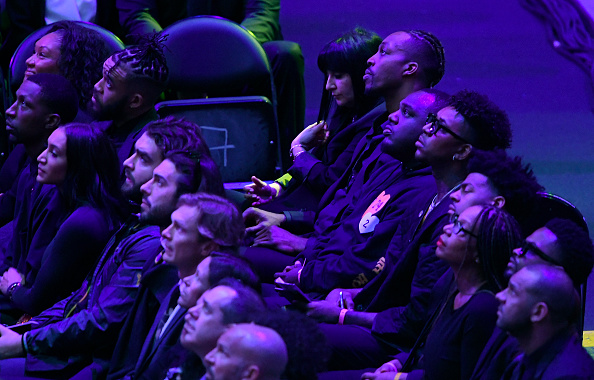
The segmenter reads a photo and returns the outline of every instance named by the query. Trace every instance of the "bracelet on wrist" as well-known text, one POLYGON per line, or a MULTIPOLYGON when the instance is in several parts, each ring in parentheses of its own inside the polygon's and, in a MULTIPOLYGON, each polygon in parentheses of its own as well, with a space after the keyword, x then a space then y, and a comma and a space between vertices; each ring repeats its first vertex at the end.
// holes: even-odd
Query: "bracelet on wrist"
POLYGON ((8 295, 10 300, 12 301, 14 291, 15 291, 17 287, 21 286, 21 282, 14 282, 8 287, 7 292, 8 295))
POLYGON ((301 144, 296 144, 291 146, 289 154, 292 159, 295 160, 297 156, 304 152, 305 151, 305 147, 301 144), (296 148, 301 148, 304 150, 302 151, 301 151, 296 154, 294 154, 293 150, 296 148))
POLYGON ((28 349, 26 342, 26 336, 27 332, 25 332, 21 337, 21 346, 24 354, 26 355, 28 352, 27 347, 28 349))
POLYGON ((294 155, 293 160, 294 162, 297 158, 297 157, 303 153, 305 153, 305 150, 299 152, 295 155, 294 155))
POLYGON ((344 320, 346 315, 349 310, 347 309, 341 309, 339 316, 338 323, 339 325, 343 325, 344 324, 344 320))

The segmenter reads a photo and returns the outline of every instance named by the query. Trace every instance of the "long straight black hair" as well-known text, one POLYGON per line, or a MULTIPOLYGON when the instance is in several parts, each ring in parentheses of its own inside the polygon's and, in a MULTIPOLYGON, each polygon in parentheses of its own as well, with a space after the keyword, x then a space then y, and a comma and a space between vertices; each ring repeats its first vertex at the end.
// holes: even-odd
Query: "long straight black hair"
POLYGON ((108 221, 114 225, 126 215, 128 211, 120 189, 120 164, 115 148, 107 136, 101 131, 87 124, 79 123, 73 123, 60 127, 65 132, 67 139, 66 151, 67 165, 67 172, 64 182, 58 186, 67 206, 72 210, 83 205, 87 204, 104 212, 108 221))
POLYGON ((318 56, 318 66, 325 78, 319 115, 319 120, 325 120, 331 103, 331 95, 325 88, 325 84, 327 80, 327 71, 332 71, 349 74, 352 82, 355 96, 356 109, 354 110, 355 116, 359 117, 368 112, 371 108, 377 104, 377 97, 366 97, 364 94, 365 85, 363 79, 364 74, 367 67, 367 60, 376 53, 382 40, 375 32, 360 27, 356 27, 341 36, 331 41, 324 46, 318 56))

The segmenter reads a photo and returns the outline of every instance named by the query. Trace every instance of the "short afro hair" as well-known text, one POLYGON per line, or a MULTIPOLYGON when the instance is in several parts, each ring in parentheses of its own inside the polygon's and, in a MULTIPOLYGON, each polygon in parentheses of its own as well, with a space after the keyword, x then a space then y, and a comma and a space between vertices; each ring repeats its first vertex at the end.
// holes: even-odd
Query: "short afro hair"
POLYGON ((473 91, 463 90, 452 96, 450 104, 458 113, 464 117, 466 123, 471 127, 473 136, 470 140, 475 148, 486 150, 503 149, 507 149, 511 146, 512 138, 512 134, 510 122, 507 113, 501 109, 491 101, 486 96, 473 91))
POLYGON ((418 90, 432 95, 436 98, 435 99, 434 103, 429 106, 427 110, 431 113, 436 113, 443 108, 448 106, 451 96, 443 91, 432 88, 424 88, 426 89, 418 90))
POLYGON ((45 73, 31 75, 27 80, 38 85, 41 91, 41 100, 48 109, 50 113, 54 113, 60 115, 60 124, 65 124, 74 120, 78 112, 78 104, 79 104, 77 92, 71 82, 61 75, 45 73))
POLYGON ((568 219, 554 218, 546 223, 545 227, 551 231, 557 238, 557 246, 560 250, 561 254, 560 261, 565 271, 576 285, 580 285, 586 282, 591 272, 594 265, 594 247, 588 233, 574 222, 568 219))
POLYGON ((537 196, 537 192, 544 190, 537 180, 529 164, 524 165, 520 157, 509 157, 504 150, 486 151, 474 149, 471 154, 468 165, 468 173, 478 173, 483 175, 488 178, 488 183, 497 193, 505 199, 505 210, 515 217, 519 221, 523 220, 532 210, 535 204, 537 196))

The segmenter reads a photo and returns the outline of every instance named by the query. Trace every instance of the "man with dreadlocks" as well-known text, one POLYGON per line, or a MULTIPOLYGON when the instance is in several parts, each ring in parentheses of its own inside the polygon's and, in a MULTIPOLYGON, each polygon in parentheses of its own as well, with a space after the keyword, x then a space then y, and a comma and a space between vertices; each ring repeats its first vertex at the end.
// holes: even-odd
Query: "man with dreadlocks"
MULTIPOLYGON (((339 222, 349 206, 355 202, 354 197, 370 178, 373 171, 382 164, 396 161, 393 157, 382 152, 380 146, 383 139, 383 123, 389 123, 388 116, 395 113, 401 109, 401 101, 414 92, 435 86, 444 75, 445 60, 442 46, 439 40, 429 32, 412 30, 395 32, 384 39, 375 55, 369 58, 367 62, 368 67, 363 78, 365 85, 365 93, 384 97, 386 111, 370 123, 369 130, 356 146, 350 163, 342 176, 323 194, 315 219, 312 212, 286 211, 282 214, 276 214, 255 208, 250 208, 243 213, 247 225, 257 224, 245 230, 249 234, 256 235, 255 246, 246 250, 245 254, 260 270, 260 276, 264 282, 271 276, 268 272, 281 269, 286 265, 295 262, 293 256, 304 250, 306 244, 311 244, 319 238, 325 239, 325 235, 332 225, 339 222), (314 232, 307 237, 289 234, 305 224, 313 228, 314 232)), ((299 154, 301 148, 296 147, 292 154, 299 154)), ((403 110, 408 116, 408 107, 403 110)))
POLYGON ((159 34, 155 34, 149 37, 145 37, 139 45, 132 46, 115 53, 106 60, 103 65, 103 77, 95 84, 90 108, 97 120, 106 121, 101 126, 110 137, 116 146, 120 163, 130 156, 135 142, 139 137, 144 126, 150 122, 158 118, 154 107, 164 89, 168 76, 168 69, 163 51, 163 42, 165 38, 159 34))

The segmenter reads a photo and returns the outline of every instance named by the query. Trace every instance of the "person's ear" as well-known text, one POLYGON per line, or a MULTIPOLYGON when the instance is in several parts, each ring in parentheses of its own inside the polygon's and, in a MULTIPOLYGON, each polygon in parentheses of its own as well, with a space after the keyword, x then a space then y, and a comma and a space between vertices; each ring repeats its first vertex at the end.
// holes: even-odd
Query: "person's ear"
POLYGON ((258 366, 254 364, 252 364, 245 368, 242 374, 242 375, 241 379, 250 380, 255 380, 259 377, 260 371, 258 366))
POLYGON ((462 161, 467 159, 472 151, 472 145, 468 144, 463 144, 458 148, 457 152, 456 152, 453 157, 455 161, 456 160, 462 161))
POLYGON ((54 130, 60 125, 61 119, 60 115, 56 114, 51 114, 47 116, 45 124, 45 129, 54 130))
POLYGON ((538 302, 532 307, 531 312, 530 319, 532 323, 544 321, 543 320, 548 316, 548 305, 545 304, 547 303, 542 302, 538 302))
POLYGON ((209 256, 211 252, 218 251, 220 247, 217 243, 211 240, 210 242, 209 240, 203 248, 201 254, 205 257, 209 256))
POLYGON ((142 94, 138 93, 134 93, 131 97, 129 103, 129 107, 132 109, 136 109, 141 107, 144 103, 144 98, 142 94))
POLYGON ((498 207, 496 208, 502 209, 505 205, 505 198, 502 196, 495 196, 497 197, 493 198, 493 206, 498 207))
POLYGON ((403 71, 402 75, 405 76, 413 75, 414 74, 418 71, 419 67, 418 63, 416 62, 408 62, 408 63, 404 65, 403 71))

